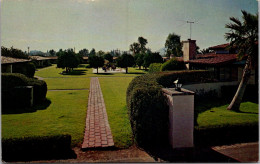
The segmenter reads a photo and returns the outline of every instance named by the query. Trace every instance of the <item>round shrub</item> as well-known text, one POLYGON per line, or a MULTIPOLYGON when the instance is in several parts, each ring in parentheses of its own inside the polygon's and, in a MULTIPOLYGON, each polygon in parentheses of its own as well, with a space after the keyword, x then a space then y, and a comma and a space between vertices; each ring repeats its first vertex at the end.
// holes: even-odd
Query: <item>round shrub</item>
POLYGON ((6 90, 11 89, 17 86, 26 86, 29 80, 25 75, 18 73, 2 73, 1 77, 2 79, 1 84, 2 82, 2 90, 6 90))
POLYGON ((150 63, 149 69, 149 73, 160 72, 160 69, 162 65, 162 63, 152 63, 151 65, 150 63))
POLYGON ((30 78, 33 78, 36 70, 36 68, 34 64, 34 63, 31 62, 26 64, 26 68, 25 75, 30 78))
POLYGON ((47 85, 45 81, 41 80, 34 79, 30 79, 30 81, 28 83, 29 86, 33 86, 33 99, 35 104, 41 103, 42 102, 46 99, 47 89, 47 85))
POLYGON ((186 67, 183 61, 177 61, 176 58, 173 58, 168 61, 162 64, 160 71, 164 71, 177 70, 185 70, 186 68, 186 67))

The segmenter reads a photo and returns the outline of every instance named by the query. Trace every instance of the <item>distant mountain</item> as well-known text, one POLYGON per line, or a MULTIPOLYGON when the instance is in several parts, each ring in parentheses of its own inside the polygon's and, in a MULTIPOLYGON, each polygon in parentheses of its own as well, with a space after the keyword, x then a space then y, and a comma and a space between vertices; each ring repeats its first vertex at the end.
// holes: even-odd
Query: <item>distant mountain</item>
POLYGON ((39 55, 42 56, 46 56, 46 53, 43 52, 38 50, 31 50, 29 54, 31 56, 39 55))
POLYGON ((166 49, 164 48, 162 48, 158 50, 155 52, 159 52, 161 56, 165 56, 166 52, 166 49))

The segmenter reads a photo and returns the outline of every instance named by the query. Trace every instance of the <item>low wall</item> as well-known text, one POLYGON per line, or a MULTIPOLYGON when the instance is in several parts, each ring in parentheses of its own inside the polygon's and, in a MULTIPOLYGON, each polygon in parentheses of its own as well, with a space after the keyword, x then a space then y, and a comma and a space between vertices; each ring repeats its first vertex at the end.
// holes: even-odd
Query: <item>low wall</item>
POLYGON ((237 81, 233 81, 229 82, 224 82, 208 83, 203 83, 195 84, 183 85, 183 88, 190 90, 196 93, 200 92, 201 91, 205 92, 214 91, 216 92, 218 97, 221 97, 221 87, 224 86, 232 86, 237 85, 240 83, 237 81))

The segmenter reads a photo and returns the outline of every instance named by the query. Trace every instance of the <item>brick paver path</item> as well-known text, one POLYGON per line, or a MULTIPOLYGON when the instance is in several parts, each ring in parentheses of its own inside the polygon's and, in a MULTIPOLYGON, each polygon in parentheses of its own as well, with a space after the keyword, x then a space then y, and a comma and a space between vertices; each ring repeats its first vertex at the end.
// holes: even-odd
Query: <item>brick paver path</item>
POLYGON ((83 149, 88 148, 92 148, 107 147, 114 146, 113 138, 111 132, 107 116, 106 109, 103 97, 98 78, 94 77, 95 78, 91 78, 89 93, 88 103, 88 107, 86 121, 86 125, 84 139, 82 146, 83 149))

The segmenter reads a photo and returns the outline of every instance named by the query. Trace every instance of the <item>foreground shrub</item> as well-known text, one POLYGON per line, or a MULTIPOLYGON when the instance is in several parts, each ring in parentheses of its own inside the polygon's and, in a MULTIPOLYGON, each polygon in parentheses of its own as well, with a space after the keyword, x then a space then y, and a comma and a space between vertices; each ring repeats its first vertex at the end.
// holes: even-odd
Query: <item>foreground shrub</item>
POLYGON ((35 79, 26 77, 25 75, 17 73, 2 73, 2 102, 3 108, 22 107, 21 102, 21 100, 26 101, 30 101, 28 96, 28 92, 21 92, 15 87, 22 86, 33 86, 33 98, 34 104, 40 103, 45 100, 47 92, 47 85, 45 81, 35 79))
POLYGON ((16 138, 2 139, 2 156, 3 160, 8 162, 13 161, 22 161, 37 160, 58 159, 64 159, 71 158, 73 157, 73 153, 71 149, 71 136, 69 135, 56 135, 54 136, 42 136, 32 137, 16 138))
POLYGON ((162 63, 154 63, 150 64, 149 68, 149 72, 152 73, 156 72, 160 72, 160 69, 162 65, 162 63))
POLYGON ((168 108, 167 104, 166 99, 161 89, 163 87, 153 80, 155 76, 153 75, 143 75, 145 76, 140 76, 133 79, 129 86, 127 90, 127 103, 129 116, 133 134, 135 142, 138 146, 143 147, 156 146, 160 146, 164 144, 168 137, 168 108))
POLYGON ((26 67, 26 71, 24 73, 27 77, 32 78, 33 78, 36 70, 36 68, 34 64, 35 63, 29 62, 31 63, 27 63, 25 67, 26 67))
POLYGON ((177 61, 176 58, 173 58, 169 60, 162 64, 160 71, 164 71, 179 70, 185 70, 186 68, 186 67, 183 61, 177 61))

